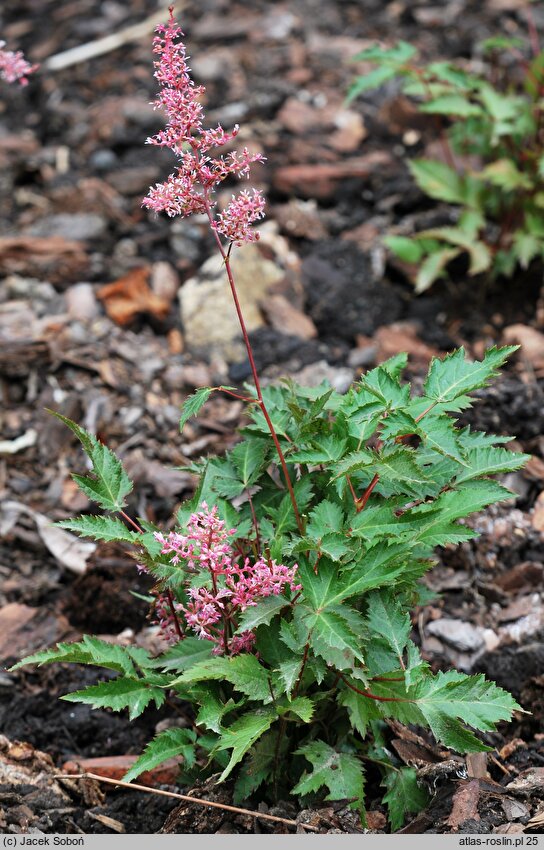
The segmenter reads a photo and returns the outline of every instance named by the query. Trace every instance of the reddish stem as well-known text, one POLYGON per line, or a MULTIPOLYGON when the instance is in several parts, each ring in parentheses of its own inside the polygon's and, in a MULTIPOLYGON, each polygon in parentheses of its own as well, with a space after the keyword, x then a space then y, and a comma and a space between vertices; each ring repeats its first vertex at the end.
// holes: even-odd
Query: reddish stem
POLYGON ((355 692, 367 698, 382 702, 412 702, 412 700, 407 700, 399 698, 391 697, 385 697, 379 696, 368 691, 360 689, 353 685, 345 679, 343 675, 340 672, 339 676, 346 686, 355 692))
POLYGON ((426 415, 436 406, 437 402, 434 402, 428 406, 423 412, 416 417, 414 421, 417 423, 426 415))
POLYGON ((218 387, 217 389, 245 403, 256 403, 256 399, 249 397, 245 397, 228 389, 224 387, 218 387))
POLYGON ((122 518, 131 525, 132 525, 135 530, 139 533, 143 534, 144 530, 129 516, 122 510, 120 510, 119 513, 122 518))
POLYGON ((286 461, 275 430, 262 395, 262 391, 251 344, 241 308, 234 278, 231 269, 229 252, 225 251, 219 235, 214 225, 214 219, 209 202, 206 197, 204 202, 211 229, 224 262, 227 275, 237 315, 245 345, 257 395, 258 403, 267 424, 279 458, 289 495, 293 508, 298 529, 303 534, 304 528, 296 500, 286 461))
POLYGON ((376 473, 362 496, 356 502, 357 507, 356 510, 357 513, 361 512, 365 507, 374 489, 379 481, 379 475, 376 473))
POLYGON ((355 505, 356 507, 358 503, 358 498, 357 496, 349 475, 346 475, 347 482, 355 505))

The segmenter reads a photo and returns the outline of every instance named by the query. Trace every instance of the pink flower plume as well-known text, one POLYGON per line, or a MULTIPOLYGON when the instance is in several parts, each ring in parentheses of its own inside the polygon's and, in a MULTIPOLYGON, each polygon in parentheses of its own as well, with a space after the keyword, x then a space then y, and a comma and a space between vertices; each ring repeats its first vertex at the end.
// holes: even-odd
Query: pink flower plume
POLYGON ((191 77, 181 30, 174 18, 172 6, 168 23, 158 25, 152 47, 158 59, 154 62, 155 76, 161 86, 153 106, 164 111, 167 117, 166 128, 147 140, 151 144, 170 148, 179 159, 178 168, 165 181, 152 187, 142 205, 157 212, 165 212, 170 216, 186 216, 196 213, 207 213, 214 228, 230 242, 237 245, 256 240, 259 235, 250 229, 253 223, 263 217, 265 201, 260 190, 240 193, 216 219, 213 214, 214 200, 213 194, 219 185, 229 177, 248 177, 252 163, 264 161, 260 153, 253 154, 246 147, 241 151, 234 150, 223 156, 211 156, 210 151, 230 144, 240 131, 237 125, 229 132, 220 126, 210 129, 203 129, 203 109, 200 99, 205 91, 204 87, 195 85, 191 77))

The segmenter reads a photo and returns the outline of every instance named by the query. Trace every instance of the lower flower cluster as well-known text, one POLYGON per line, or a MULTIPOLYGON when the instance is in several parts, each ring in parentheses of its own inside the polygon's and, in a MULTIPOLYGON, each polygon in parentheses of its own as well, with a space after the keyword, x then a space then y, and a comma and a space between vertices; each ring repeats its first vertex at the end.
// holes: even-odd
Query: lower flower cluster
MULTIPOLYGON (((167 536, 160 533, 154 535, 162 545, 161 553, 172 555, 171 562, 182 567, 187 574, 187 604, 173 603, 175 612, 182 615, 187 626, 201 638, 215 643, 214 653, 235 655, 243 651, 251 651, 255 638, 254 633, 249 630, 237 633, 238 615, 268 596, 281 594, 287 586, 294 592, 301 590, 301 585, 294 582, 298 566, 289 567, 262 556, 255 560, 237 555, 229 542, 229 538, 236 533, 235 529, 227 530, 224 521, 219 518, 216 506, 210 509, 204 501, 201 511, 192 514, 188 522, 186 535, 171 531, 167 536)), ((170 638, 175 638, 172 606, 168 607, 165 600, 160 598, 156 607, 157 616, 164 634, 170 638)))

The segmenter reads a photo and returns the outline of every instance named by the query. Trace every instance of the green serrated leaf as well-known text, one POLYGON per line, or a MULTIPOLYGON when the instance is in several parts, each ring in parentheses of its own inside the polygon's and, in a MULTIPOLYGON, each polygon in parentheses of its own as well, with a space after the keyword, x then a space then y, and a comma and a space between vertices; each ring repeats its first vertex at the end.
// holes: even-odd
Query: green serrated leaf
POLYGON ((497 447, 481 447, 468 450, 466 467, 456 477, 456 482, 459 483, 484 476, 513 471, 521 468, 530 459, 531 455, 514 452, 508 449, 497 447))
POLYGON ((311 699, 305 696, 300 696, 292 699, 290 702, 286 702, 282 705, 278 705, 278 713, 283 716, 290 713, 294 714, 305 723, 310 723, 314 712, 314 705, 311 699))
POLYGON ((409 161, 409 168, 418 186, 430 197, 437 200, 461 204, 465 202, 466 193, 462 178, 449 166, 439 161, 424 159, 418 159, 409 161))
POLYGON ((360 734, 363 738, 366 738, 371 721, 380 719, 381 715, 375 701, 358 694, 350 689, 346 688, 338 692, 338 703, 347 709, 351 724, 360 734))
POLYGON ((386 682, 382 680, 372 682, 372 690, 378 696, 394 697, 392 701, 380 702, 379 706, 383 716, 392 716, 404 722, 428 725, 438 741, 459 752, 475 752, 489 750, 466 726, 482 731, 492 731, 499 720, 508 720, 519 707, 511 695, 491 682, 486 681, 483 675, 467 676, 456 671, 440 672, 435 676, 428 675, 419 679, 415 686, 407 689, 404 683, 391 679, 386 682))
MULTIPOLYGON (((133 676, 137 675, 129 649, 116 644, 112 644, 95 637, 85 635, 80 642, 70 644, 60 643, 55 647, 26 657, 10 669, 14 670, 29 664, 36 664, 40 665, 52 663, 73 663, 88 664, 106 668, 128 676, 133 676)), ((149 658, 146 652, 145 658, 149 658)))
POLYGON ((235 689, 252 699, 268 703, 272 698, 270 692, 266 670, 262 666, 254 655, 244 654, 233 657, 217 657, 195 664, 184 672, 172 685, 211 680, 225 680, 231 683, 235 689))
POLYGON ((311 774, 305 773, 291 793, 303 795, 318 791, 324 786, 328 789, 327 800, 334 800, 355 799, 349 806, 363 811, 364 801, 364 772, 360 760, 354 755, 337 751, 322 741, 315 740, 299 748, 297 754, 302 755, 312 764, 312 770, 311 774))
POLYGON ((280 678, 284 685, 287 695, 290 696, 301 672, 302 666, 302 662, 298 656, 288 660, 280 662, 277 669, 279 673, 280 678))
POLYGON ((442 359, 434 358, 431 362, 424 386, 425 396, 435 403, 443 405, 487 385, 510 355, 517 350, 517 346, 506 346, 501 348, 493 347, 487 351, 482 361, 468 361, 465 357, 465 351, 462 347, 442 359))
POLYGON ((101 443, 95 442, 89 455, 92 462, 91 474, 86 476, 72 474, 72 477, 82 492, 106 510, 119 511, 126 505, 125 497, 131 492, 133 486, 124 469, 121 462, 109 448, 101 443))
POLYGON ((383 799, 388 808, 388 813, 392 831, 395 832, 403 826, 405 819, 406 813, 416 813, 423 809, 428 803, 428 794, 418 785, 416 770, 410 767, 404 767, 387 772, 383 783, 388 789, 383 799))
POLYGON ((191 767, 195 762, 195 753, 194 746, 196 739, 196 734, 192 729, 178 728, 164 730, 158 735, 146 746, 145 750, 123 777, 123 781, 130 782, 144 772, 151 770, 171 758, 181 756, 184 760, 186 766, 191 767))
POLYGON ((219 751, 232 749, 229 762, 219 778, 219 782, 223 781, 229 776, 233 769, 242 759, 246 753, 252 746, 270 727, 277 717, 275 709, 270 707, 251 712, 245 714, 229 727, 225 729, 218 742, 217 747, 219 751))
POLYGON ((108 516, 82 516, 76 518, 60 521, 54 524, 59 527, 73 531, 83 536, 91 537, 96 540, 111 541, 123 541, 131 543, 136 543, 141 541, 141 534, 130 530, 121 520, 108 516))
POLYGON ((478 116, 482 114, 482 108, 468 100, 466 96, 461 94, 444 94, 420 105, 419 110, 426 113, 446 115, 451 115, 457 117, 467 117, 478 116))
POLYGON ((146 680, 122 677, 110 681, 103 682, 61 697, 65 701, 89 704, 94 708, 109 708, 115 711, 119 711, 126 708, 129 710, 129 719, 133 720, 142 714, 152 700, 159 709, 166 699, 166 691, 161 687, 155 687, 148 684, 146 680))
POLYGON ((235 467, 238 473, 239 477, 245 488, 249 487, 256 479, 264 463, 268 450, 268 443, 264 440, 256 438, 250 438, 242 441, 230 451, 229 456, 235 467))
POLYGON ((71 420, 57 412, 50 410, 52 414, 70 428, 80 441, 92 464, 91 474, 95 477, 75 475, 72 476, 82 491, 91 499, 98 502, 103 509, 118 511, 125 505, 124 497, 132 490, 132 484, 118 459, 113 452, 97 440, 95 436, 71 420))
POLYGON ((460 248, 442 248, 428 255, 420 267, 416 277, 415 291, 417 295, 425 292, 438 279, 445 275, 446 268, 450 262, 460 254, 460 248))
POLYGON ((344 606, 338 605, 326 610, 315 612, 301 608, 300 610, 304 623, 310 631, 310 644, 315 654, 323 658, 326 662, 331 663, 340 670, 351 669, 357 661, 364 663, 361 638, 351 629, 349 615, 345 613, 344 606))
POLYGON ((483 675, 467 676, 456 671, 449 671, 420 681, 415 687, 415 700, 436 738, 447 746, 462 752, 479 751, 490 749, 461 727, 458 720, 478 730, 491 732, 499 720, 509 720, 514 710, 521 708, 512 696, 491 682, 486 681, 483 675))
POLYGON ((98 442, 96 437, 72 420, 64 416, 58 412, 46 407, 46 411, 54 416, 62 422, 74 433, 81 443, 87 455, 91 457, 92 452, 98 442))
POLYGON ((371 634, 381 636, 395 656, 398 663, 396 666, 403 667, 403 655, 411 629, 410 617, 400 600, 395 597, 391 591, 383 589, 372 593, 368 596, 367 619, 368 627, 371 634))
POLYGON ((324 500, 317 505, 310 513, 310 521, 307 526, 307 534, 315 539, 319 539, 330 532, 338 532, 342 530, 344 518, 342 508, 338 504, 328 500, 324 500))
POLYGON ((383 66, 372 70, 368 74, 358 77, 353 84, 349 87, 347 97, 348 102, 354 99, 362 93, 379 87, 389 80, 396 76, 396 68, 383 66))
POLYGON ((189 636, 178 642, 161 655, 155 660, 156 666, 166 671, 181 672, 190 668, 198 663, 212 659, 212 646, 209 641, 189 636))
POLYGON ((180 415, 179 428, 181 432, 189 419, 196 416, 207 401, 213 391, 214 388, 208 387, 202 387, 186 398, 182 406, 180 415))
POLYGON ((273 595, 264 599, 253 606, 248 607, 239 617, 238 633, 248 630, 252 630, 263 624, 269 625, 271 621, 289 602, 285 597, 273 595))
POLYGON ((215 688, 208 683, 199 690, 193 691, 201 703, 200 707, 195 720, 196 725, 203 726, 212 731, 221 734, 222 730, 222 720, 225 715, 236 708, 237 704, 231 699, 224 703, 219 694, 219 688, 215 688))
POLYGON ((421 260, 423 252, 421 244, 415 239, 402 236, 391 235, 384 237, 383 242, 399 259, 406 263, 415 264, 421 260))
POLYGON ((262 735, 252 748, 243 764, 234 786, 233 802, 237 805, 246 802, 250 795, 260 787, 262 783, 271 777, 274 771, 274 766, 278 756, 284 756, 287 742, 286 736, 280 743, 281 752, 277 753, 277 736, 270 732, 262 735))

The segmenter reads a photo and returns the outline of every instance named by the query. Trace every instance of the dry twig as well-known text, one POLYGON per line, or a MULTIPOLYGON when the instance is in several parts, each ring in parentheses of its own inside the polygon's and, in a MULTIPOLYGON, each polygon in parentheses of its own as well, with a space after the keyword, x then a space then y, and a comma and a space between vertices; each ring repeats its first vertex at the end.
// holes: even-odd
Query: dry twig
MULTIPOLYGON (((157 23, 159 11, 139 23, 131 25, 120 31, 52 55, 41 64, 49 71, 58 71, 111 52, 131 42, 137 41, 149 35, 154 29, 157 23)), ((185 4, 184 0, 179 0, 174 4, 174 11, 178 13, 185 4)))
POLYGON ((297 827, 301 826, 305 829, 314 832, 318 832, 317 828, 308 824, 298 822, 294 820, 252 811, 247 809, 202 799, 160 789, 155 789, 133 783, 128 783, 121 780, 116 780, 91 773, 81 773, 79 774, 59 774, 56 779, 90 779, 134 790, 175 798, 189 803, 221 809, 227 811, 252 817, 281 823, 285 825, 297 827))

